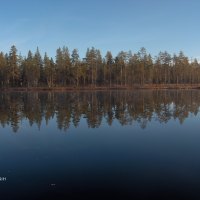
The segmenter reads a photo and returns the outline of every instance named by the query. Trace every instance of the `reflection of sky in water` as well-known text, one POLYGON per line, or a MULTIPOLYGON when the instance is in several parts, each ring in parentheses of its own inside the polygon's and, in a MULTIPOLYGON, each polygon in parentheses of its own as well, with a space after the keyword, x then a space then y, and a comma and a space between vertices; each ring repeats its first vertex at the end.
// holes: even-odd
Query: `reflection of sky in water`
MULTIPOLYGON (((166 123, 158 121, 155 113, 153 113, 151 120, 143 130, 141 127, 141 122, 135 121, 130 124, 122 126, 118 120, 114 119, 111 126, 107 123, 106 118, 103 117, 101 124, 98 128, 88 128, 87 119, 82 116, 80 120, 79 124, 76 128, 71 124, 69 128, 65 131, 57 128, 58 125, 56 117, 50 119, 47 126, 44 117, 39 128, 35 123, 30 127, 28 119, 23 119, 19 125, 20 127, 17 133, 13 132, 11 127, 0 128, 0 174, 7 177, 7 183, 3 185, 0 182, 0 188, 2 187, 3 194, 9 194, 10 189, 13 195, 20 195, 22 191, 27 191, 23 194, 28 198, 32 194, 42 194, 47 193, 53 196, 59 194, 68 198, 80 194, 79 199, 81 195, 91 195, 91 192, 96 192, 103 198, 104 192, 115 194, 121 198, 124 196, 145 199, 149 197, 163 199, 163 194, 166 198, 171 199, 175 196, 179 199, 187 197, 195 199, 199 199, 200 181, 200 157, 199 159, 200 145, 199 122, 200 112, 196 115, 189 113, 182 124, 177 117, 174 121, 172 116, 166 123), (55 191, 50 188, 50 184, 55 184, 55 191)), ((170 103, 170 113, 173 112, 174 105, 170 103)))

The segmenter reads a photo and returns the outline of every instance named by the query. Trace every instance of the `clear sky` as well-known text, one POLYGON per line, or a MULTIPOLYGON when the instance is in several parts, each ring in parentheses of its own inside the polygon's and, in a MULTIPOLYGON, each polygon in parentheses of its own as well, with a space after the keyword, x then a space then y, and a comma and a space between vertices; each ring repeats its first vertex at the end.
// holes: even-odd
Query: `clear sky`
POLYGON ((75 48, 77 48, 81 57, 85 56, 86 49, 93 46, 101 50, 103 57, 107 50, 112 50, 114 57, 120 50, 136 52, 142 47, 146 48, 148 52, 154 56, 160 51, 166 50, 170 53, 176 53, 182 50, 189 58, 194 57, 200 58, 200 0, 0 0, 0 23, 1 27, 0 34, 0 51, 8 52, 12 44, 16 45, 18 50, 24 55, 30 50, 35 51, 38 45, 41 53, 46 52, 54 58, 56 49, 60 46, 67 45, 71 52, 75 48))

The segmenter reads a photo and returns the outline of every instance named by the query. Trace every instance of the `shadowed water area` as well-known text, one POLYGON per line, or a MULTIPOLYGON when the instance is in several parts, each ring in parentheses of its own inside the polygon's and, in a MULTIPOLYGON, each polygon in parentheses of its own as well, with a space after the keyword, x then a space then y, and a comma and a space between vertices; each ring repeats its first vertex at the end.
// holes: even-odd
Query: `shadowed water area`
POLYGON ((111 199, 117 197, 123 199, 200 199, 200 125, 199 121, 200 95, 200 90, 140 90, 136 91, 103 91, 81 92, 30 92, 0 93, 0 177, 6 177, 6 181, 0 181, 0 190, 2 199, 15 199, 19 198, 30 199, 34 197, 34 199, 49 197, 49 199, 111 199))

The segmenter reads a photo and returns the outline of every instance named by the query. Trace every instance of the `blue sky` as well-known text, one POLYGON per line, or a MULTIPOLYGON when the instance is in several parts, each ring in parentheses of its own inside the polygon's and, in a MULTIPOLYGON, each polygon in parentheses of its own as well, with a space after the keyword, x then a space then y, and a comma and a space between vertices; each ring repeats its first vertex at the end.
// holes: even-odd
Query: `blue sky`
POLYGON ((136 52, 143 46, 154 56, 160 51, 166 50, 171 53, 176 53, 182 50, 189 58, 194 57, 200 58, 200 0, 75 0, 0 0, 0 22, 1 26, 0 37, 0 51, 8 52, 11 45, 15 44, 20 52, 25 55, 29 49, 35 51, 37 45, 42 53, 46 52, 54 58, 56 49, 60 46, 67 45, 71 52, 76 47, 79 51, 80 57, 84 57, 87 47, 94 47, 100 49, 104 57, 107 50, 112 51, 114 57, 120 50, 136 52))

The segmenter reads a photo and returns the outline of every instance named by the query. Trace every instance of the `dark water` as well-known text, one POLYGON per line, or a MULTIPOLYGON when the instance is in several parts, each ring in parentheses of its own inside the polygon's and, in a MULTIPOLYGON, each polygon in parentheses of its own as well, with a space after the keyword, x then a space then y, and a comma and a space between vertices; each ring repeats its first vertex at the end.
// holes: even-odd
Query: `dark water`
POLYGON ((165 91, 119 91, 97 92, 53 93, 0 93, 0 177, 6 177, 6 181, 0 181, 0 198, 4 200, 9 199, 114 199, 159 199, 163 200, 184 199, 200 199, 200 123, 199 119, 200 91, 196 90, 167 90, 165 91))

